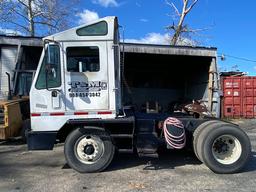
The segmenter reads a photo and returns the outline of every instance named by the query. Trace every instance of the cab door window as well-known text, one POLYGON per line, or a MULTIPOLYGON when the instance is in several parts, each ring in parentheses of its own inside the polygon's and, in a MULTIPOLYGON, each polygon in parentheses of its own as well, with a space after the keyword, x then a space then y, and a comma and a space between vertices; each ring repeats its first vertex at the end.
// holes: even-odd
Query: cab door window
POLYGON ((35 87, 38 89, 44 89, 49 88, 60 87, 61 85, 61 75, 60 56, 60 50, 58 45, 49 45, 46 50, 39 73, 38 78, 36 82, 35 87), (46 85, 47 82, 47 87, 46 85))
POLYGON ((69 47, 66 49, 67 59, 67 71, 70 72, 97 72, 100 70, 100 66, 99 49, 97 46, 91 46, 89 47, 69 47))

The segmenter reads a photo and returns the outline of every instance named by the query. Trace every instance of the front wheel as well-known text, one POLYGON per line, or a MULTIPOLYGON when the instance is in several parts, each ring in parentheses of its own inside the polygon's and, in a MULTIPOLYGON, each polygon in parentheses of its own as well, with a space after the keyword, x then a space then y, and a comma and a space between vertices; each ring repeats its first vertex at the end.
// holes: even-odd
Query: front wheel
POLYGON ((99 128, 93 127, 88 128, 80 128, 75 130, 69 134, 65 142, 64 151, 66 160, 70 167, 81 173, 97 172, 102 171, 110 164, 113 158, 115 150, 114 146, 109 135, 103 130, 99 128))
POLYGON ((250 157, 251 153, 251 148, 250 141, 248 137, 245 132, 238 127, 230 124, 219 124, 218 126, 206 128, 200 133, 199 139, 197 145, 198 152, 202 160, 205 164, 207 166, 213 171, 217 173, 223 173, 221 174, 230 173, 234 173, 240 171, 245 165, 248 161, 250 157))

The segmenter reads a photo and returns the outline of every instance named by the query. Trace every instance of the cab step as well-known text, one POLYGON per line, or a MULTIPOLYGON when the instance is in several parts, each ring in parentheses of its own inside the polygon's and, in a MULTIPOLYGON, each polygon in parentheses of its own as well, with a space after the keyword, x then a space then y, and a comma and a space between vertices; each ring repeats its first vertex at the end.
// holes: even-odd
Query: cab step
POLYGON ((134 151, 134 149, 118 149, 118 152, 123 153, 133 153, 134 151))
POLYGON ((159 158, 159 154, 156 152, 154 153, 138 153, 138 156, 141 158, 159 158))

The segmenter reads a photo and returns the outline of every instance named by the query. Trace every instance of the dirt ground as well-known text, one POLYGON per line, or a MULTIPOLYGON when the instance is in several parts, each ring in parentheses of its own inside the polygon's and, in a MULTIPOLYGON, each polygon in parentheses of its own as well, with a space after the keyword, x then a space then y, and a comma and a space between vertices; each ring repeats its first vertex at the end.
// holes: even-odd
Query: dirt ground
POLYGON ((136 155, 128 154, 120 154, 116 156, 114 160, 106 171, 101 173, 85 174, 78 173, 68 167, 65 161, 63 150, 63 145, 57 145, 53 151, 27 151, 26 146, 17 141, 0 142, 0 192, 11 191, 17 192, 22 191, 44 191, 48 192, 77 191, 88 191, 92 192, 99 191, 105 191, 110 192, 115 191, 132 191, 136 192, 141 191, 200 191, 256 191, 256 120, 235 120, 248 134, 251 140, 253 151, 253 155, 249 163, 241 173, 229 175, 221 175, 215 174, 197 160, 193 153, 183 152, 173 152, 162 154, 158 160, 139 159, 136 155))

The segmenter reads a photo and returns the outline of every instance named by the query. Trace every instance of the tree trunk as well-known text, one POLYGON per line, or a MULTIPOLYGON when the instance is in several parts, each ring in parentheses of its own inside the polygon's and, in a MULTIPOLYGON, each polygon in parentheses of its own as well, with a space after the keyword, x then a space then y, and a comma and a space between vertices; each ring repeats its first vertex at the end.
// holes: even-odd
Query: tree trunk
POLYGON ((185 14, 182 14, 180 18, 180 20, 176 30, 173 36, 171 41, 171 45, 176 45, 179 39, 180 34, 182 30, 183 23, 185 16, 185 14))
POLYGON ((188 0, 184 0, 183 2, 183 6, 182 13, 180 15, 180 19, 174 34, 171 41, 171 45, 176 45, 179 39, 180 35, 181 34, 184 20, 187 13, 187 10, 188 0))
POLYGON ((28 0, 28 11, 27 9, 28 13, 29 27, 29 32, 31 37, 34 37, 35 35, 35 29, 34 27, 35 23, 34 25, 33 15, 32 4, 32 0, 28 0))

